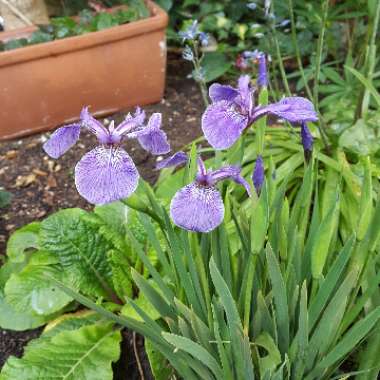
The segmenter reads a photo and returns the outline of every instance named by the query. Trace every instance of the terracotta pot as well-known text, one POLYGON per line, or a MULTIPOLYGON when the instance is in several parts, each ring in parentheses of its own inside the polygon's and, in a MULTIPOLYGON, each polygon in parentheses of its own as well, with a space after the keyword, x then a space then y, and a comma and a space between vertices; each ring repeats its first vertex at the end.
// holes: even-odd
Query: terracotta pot
MULTIPOLYGON (((116 112, 126 107, 150 104, 158 101, 163 97, 166 63, 166 46, 165 31, 168 21, 168 15, 150 0, 146 2, 151 12, 151 17, 131 23, 110 28, 105 30, 26 47, 0 53, 0 141, 54 128, 58 125, 77 120, 82 106, 89 105, 92 113, 101 116, 116 112)), ((30 27, 0 33, 1 41, 24 37, 31 34, 36 28, 30 27)))

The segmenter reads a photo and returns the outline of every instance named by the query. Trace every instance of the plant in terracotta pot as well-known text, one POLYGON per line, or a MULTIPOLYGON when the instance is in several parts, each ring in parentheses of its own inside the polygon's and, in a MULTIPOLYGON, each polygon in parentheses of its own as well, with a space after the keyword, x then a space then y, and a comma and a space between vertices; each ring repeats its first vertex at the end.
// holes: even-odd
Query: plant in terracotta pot
POLYGON ((1 33, 0 38, 4 51, 0 53, 0 81, 7 90, 1 93, 0 98, 2 105, 0 113, 3 122, 0 128, 0 139, 5 139, 53 128, 60 124, 75 121, 83 103, 90 104, 92 112, 98 115, 106 115, 138 104, 143 105, 159 101, 162 97, 164 88, 166 63, 166 44, 165 31, 168 21, 167 14, 150 0, 144 2, 140 1, 131 1, 131 5, 98 12, 84 11, 76 18, 60 18, 52 19, 50 25, 38 28, 28 27, 1 33), (16 111, 22 108, 24 113, 16 111), (65 99, 64 107, 61 99, 65 99))

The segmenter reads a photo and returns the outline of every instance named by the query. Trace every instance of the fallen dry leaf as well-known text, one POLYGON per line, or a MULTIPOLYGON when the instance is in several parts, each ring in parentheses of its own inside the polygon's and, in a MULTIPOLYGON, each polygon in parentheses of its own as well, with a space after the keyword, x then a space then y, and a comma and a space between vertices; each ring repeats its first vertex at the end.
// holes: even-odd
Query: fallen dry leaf
POLYGON ((32 173, 24 176, 21 176, 23 175, 18 176, 16 180, 15 187, 26 187, 36 181, 36 174, 32 173))
POLYGON ((33 173, 39 176, 47 176, 48 174, 48 173, 37 168, 35 168, 34 170, 33 168, 33 173))
POLYGON ((8 159, 13 159, 17 157, 18 153, 16 150, 11 150, 7 152, 6 151, 5 157, 8 159))

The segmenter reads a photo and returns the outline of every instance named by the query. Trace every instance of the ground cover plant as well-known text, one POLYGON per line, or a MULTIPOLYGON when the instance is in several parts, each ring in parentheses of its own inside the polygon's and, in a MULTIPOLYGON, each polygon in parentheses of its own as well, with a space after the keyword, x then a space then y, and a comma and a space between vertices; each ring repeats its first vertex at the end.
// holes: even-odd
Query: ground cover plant
POLYGON ((128 4, 128 8, 116 10, 115 12, 109 12, 106 7, 83 8, 78 14, 76 18, 68 16, 55 17, 50 20, 50 24, 46 25, 38 25, 38 29, 27 38, 13 39, 5 42, 1 42, 0 47, 0 51, 5 51, 55 40, 75 36, 82 35, 87 33, 94 32, 135 21, 149 16, 149 12, 143 1, 138 0, 130 2, 119 2, 119 5, 128 4))
MULTIPOLYGON (((29 343, 22 359, 9 358, 0 375, 0 379, 29 378, 112 378, 112 364, 120 354, 120 330, 126 327, 143 335, 153 374, 158 379, 180 378, 189 379, 343 379, 347 378, 376 379, 379 373, 380 325, 379 220, 380 216, 377 144, 363 128, 352 122, 355 118, 350 114, 348 129, 357 134, 359 127, 363 138, 353 137, 351 145, 342 143, 348 137, 335 138, 329 127, 335 121, 323 116, 323 105, 314 86, 310 99, 294 96, 278 97, 278 91, 270 91, 266 53, 248 51, 243 59, 256 60, 259 68, 256 83, 247 75, 242 75, 234 86, 215 83, 209 87, 208 105, 202 117, 203 137, 183 151, 169 153, 170 143, 160 127, 161 116, 153 114, 146 123, 144 111, 138 109, 120 124, 101 125, 85 107, 78 123, 58 129, 44 145, 45 152, 57 159, 76 143, 84 128, 95 134, 99 144, 80 159, 73 171, 79 194, 97 206, 90 212, 78 209, 62 210, 39 223, 33 223, 17 231, 7 243, 7 262, 0 270, 2 325, 19 330, 47 324, 40 338, 29 343), (161 177, 153 188, 141 180, 132 159, 122 145, 129 138, 135 139, 150 153, 168 155, 156 165, 161 177), (268 119, 285 121, 268 127, 268 119), (375 149, 365 149, 364 144, 371 144, 375 149), (79 303, 87 309, 77 311, 79 303)), ((345 69, 361 82, 358 119, 368 127, 371 119, 378 111, 378 93, 373 83, 376 45, 372 37, 368 49, 368 64, 362 73, 350 66, 345 69)), ((200 42, 203 37, 192 22, 188 36, 200 42)))

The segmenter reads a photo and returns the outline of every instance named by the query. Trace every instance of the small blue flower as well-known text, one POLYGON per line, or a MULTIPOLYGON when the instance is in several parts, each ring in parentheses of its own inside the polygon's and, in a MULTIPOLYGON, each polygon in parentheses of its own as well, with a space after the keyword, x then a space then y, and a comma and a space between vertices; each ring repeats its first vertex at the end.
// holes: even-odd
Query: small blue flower
POLYGON ((197 37, 199 33, 198 26, 198 21, 196 20, 194 20, 190 26, 186 29, 184 31, 180 31, 178 34, 181 39, 182 37, 182 41, 183 43, 187 41, 194 41, 196 37, 197 37))
POLYGON ((204 32, 200 32, 199 35, 199 39, 201 43, 201 45, 205 47, 208 46, 209 42, 209 36, 208 34, 204 32))

